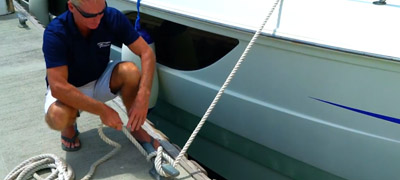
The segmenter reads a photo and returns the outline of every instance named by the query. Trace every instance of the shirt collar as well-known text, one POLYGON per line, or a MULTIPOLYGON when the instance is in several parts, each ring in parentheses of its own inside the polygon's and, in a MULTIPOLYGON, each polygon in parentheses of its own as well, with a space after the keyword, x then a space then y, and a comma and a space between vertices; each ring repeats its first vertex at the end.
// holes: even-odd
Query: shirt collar
POLYGON ((75 34, 79 34, 79 31, 75 23, 73 15, 68 9, 67 11, 67 18, 68 26, 72 33, 75 34))

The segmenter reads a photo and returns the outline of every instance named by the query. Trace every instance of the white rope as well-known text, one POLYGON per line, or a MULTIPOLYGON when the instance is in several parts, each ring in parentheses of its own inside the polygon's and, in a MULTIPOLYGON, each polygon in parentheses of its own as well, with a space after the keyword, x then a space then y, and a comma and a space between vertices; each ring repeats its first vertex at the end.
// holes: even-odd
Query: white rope
POLYGON ((98 130, 99 135, 102 140, 108 144, 114 147, 114 149, 110 152, 105 155, 101 158, 91 165, 89 172, 81 179, 84 180, 89 180, 93 175, 97 167, 97 166, 106 161, 117 153, 121 149, 121 145, 113 141, 106 136, 105 135, 102 130, 103 126, 104 125, 100 124, 98 130))
MULTIPOLYGON (((141 153, 144 157, 145 156, 147 161, 150 162, 153 157, 155 157, 154 162, 156 171, 162 176, 167 177, 169 177, 169 175, 163 171, 163 170, 161 167, 164 161, 172 165, 174 161, 174 159, 167 154, 163 152, 163 150, 162 146, 159 146, 157 150, 158 151, 153 152, 149 154, 147 152, 137 141, 131 134, 129 130, 124 126, 123 125, 122 131, 126 136, 136 147, 141 153)), ((124 109, 115 99, 113 100, 112 100, 121 110, 125 110, 124 109)))
MULTIPOLYGON (((169 175, 163 171, 162 167, 161 166, 164 161, 169 162, 167 163, 173 164, 174 160, 173 158, 172 158, 167 154, 163 152, 163 150, 162 145, 158 147, 157 151, 153 152, 149 154, 147 152, 141 145, 131 134, 129 130, 124 126, 123 125, 122 131, 126 136, 134 145, 139 151, 142 155, 146 157, 146 160, 150 162, 153 157, 156 157, 154 161, 156 170, 160 175, 165 177, 169 177, 169 175)), ((117 143, 111 140, 105 136, 102 130, 103 125, 101 124, 99 128, 98 127, 99 134, 102 140, 108 144, 115 147, 112 151, 97 161, 93 164, 89 173, 85 176, 84 180, 87 180, 92 176, 97 165, 107 160, 117 153, 119 150, 121 146, 117 143)))
MULTIPOLYGON (((162 147, 160 146, 158 147, 158 151, 153 152, 149 154, 147 152, 141 145, 131 134, 129 130, 124 126, 123 125, 122 131, 126 136, 136 147, 142 155, 146 157, 146 160, 150 162, 153 157, 156 157, 155 163, 156 171, 161 175, 165 177, 168 177, 169 175, 165 173, 161 167, 162 163, 163 163, 163 159, 169 163, 172 164, 174 161, 168 154, 164 153, 162 147)), ((97 166, 102 163, 106 161, 113 156, 121 149, 121 145, 110 139, 106 136, 102 130, 104 124, 100 124, 98 131, 99 134, 101 139, 108 144, 116 148, 113 149, 113 150, 98 160, 90 166, 90 171, 86 174, 82 180, 89 180, 93 175, 97 166)))
POLYGON ((28 179, 33 176, 40 177, 36 174, 35 176, 34 173, 43 169, 51 169, 52 173, 45 179, 55 179, 58 175, 58 180, 70 180, 74 179, 74 174, 72 168, 66 163, 63 160, 52 154, 43 154, 28 159, 23 162, 16 167, 6 176, 4 180, 23 180, 28 179))
MULTIPOLYGON (((43 154, 31 158, 26 160, 16 167, 8 174, 4 180, 23 180, 31 178, 32 176, 36 179, 42 179, 36 172, 43 169, 51 169, 52 173, 45 179, 71 180, 74 179, 74 174, 72 168, 60 158, 52 154, 43 154)), ((173 165, 174 159, 167 154, 163 152, 163 149, 160 145, 156 151, 148 154, 144 148, 137 141, 131 134, 124 125, 122 131, 127 137, 138 149, 146 158, 149 163, 154 156, 155 158, 154 164, 155 162, 156 171, 161 175, 165 177, 170 176, 164 172, 161 166, 165 161, 173 165)), ((116 154, 121 149, 121 145, 114 141, 113 141, 106 136, 103 131, 103 126, 101 123, 98 128, 98 132, 101 139, 108 144, 114 147, 114 149, 92 164, 89 171, 81 180, 89 180, 93 175, 98 165, 106 161, 116 154)))
POLYGON ((246 57, 247 54, 253 45, 255 41, 264 28, 265 25, 269 19, 278 4, 280 0, 276 0, 270 11, 260 27, 256 32, 243 53, 239 59, 229 75, 221 88, 207 110, 203 116, 201 120, 189 138, 185 145, 182 149, 180 153, 177 157, 173 164, 173 167, 176 167, 179 163, 183 156, 186 152, 205 122, 217 103, 234 76, 242 63, 246 57))

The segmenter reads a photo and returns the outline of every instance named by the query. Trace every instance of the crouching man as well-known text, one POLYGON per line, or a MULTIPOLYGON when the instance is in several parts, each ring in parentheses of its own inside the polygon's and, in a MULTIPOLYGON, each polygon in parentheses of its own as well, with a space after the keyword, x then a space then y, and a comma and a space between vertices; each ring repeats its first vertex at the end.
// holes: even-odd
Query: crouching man
POLYGON ((155 56, 152 50, 138 33, 134 30, 133 26, 123 14, 114 8, 107 7, 105 0, 68 0, 68 10, 52 21, 45 30, 43 40, 43 51, 47 70, 46 82, 48 86, 45 101, 45 119, 50 128, 61 131, 61 144, 63 149, 67 151, 78 151, 82 145, 78 137, 79 133, 76 127, 76 120, 80 111, 86 111, 99 116, 103 124, 121 131, 123 124, 117 112, 103 103, 114 98, 119 94, 122 99, 128 113, 129 120, 127 126, 138 141, 151 143, 155 148, 159 146, 159 142, 153 140, 141 127, 146 119, 155 64, 155 56), (127 45, 131 51, 141 57, 142 73, 132 62, 110 61, 109 57, 111 44, 115 42, 127 45))

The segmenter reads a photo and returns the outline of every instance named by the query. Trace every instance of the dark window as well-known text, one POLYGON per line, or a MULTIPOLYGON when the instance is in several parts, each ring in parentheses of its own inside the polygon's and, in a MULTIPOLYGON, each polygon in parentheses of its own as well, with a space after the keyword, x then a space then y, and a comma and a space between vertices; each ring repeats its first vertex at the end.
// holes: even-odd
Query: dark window
POLYGON ((67 10, 67 1, 69 0, 59 0, 53 1, 55 0, 50 0, 49 2, 48 0, 49 9, 49 13, 55 16, 57 16, 61 14, 67 10))
MULTIPOLYGON (((148 32, 155 42, 157 62, 172 68, 182 70, 197 70, 209 66, 223 57, 228 53, 236 46, 238 45, 239 41, 235 39, 204 31, 196 29, 169 21, 157 18, 147 15, 141 14, 141 27, 148 32)), ((131 13, 127 15, 133 24, 135 23, 136 13, 131 13)))

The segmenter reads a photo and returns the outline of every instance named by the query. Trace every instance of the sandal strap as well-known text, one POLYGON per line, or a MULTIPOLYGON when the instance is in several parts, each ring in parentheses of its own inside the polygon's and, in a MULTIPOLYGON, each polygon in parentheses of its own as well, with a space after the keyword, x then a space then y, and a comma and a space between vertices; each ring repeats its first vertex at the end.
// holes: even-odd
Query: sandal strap
POLYGON ((150 142, 137 140, 140 144, 148 143, 152 145, 153 147, 155 139, 151 136, 150 137, 150 142))
POLYGON ((74 125, 74 129, 77 135, 78 134, 79 136, 79 130, 77 128, 77 123, 75 121, 74 125))
POLYGON ((62 139, 68 142, 73 143, 75 142, 77 137, 78 137, 80 133, 77 128, 77 124, 75 122, 74 127, 75 133, 73 137, 69 138, 64 136, 61 136, 62 139))
POLYGON ((153 147, 154 145, 154 141, 155 139, 151 136, 149 137, 151 138, 150 143, 153 147))

